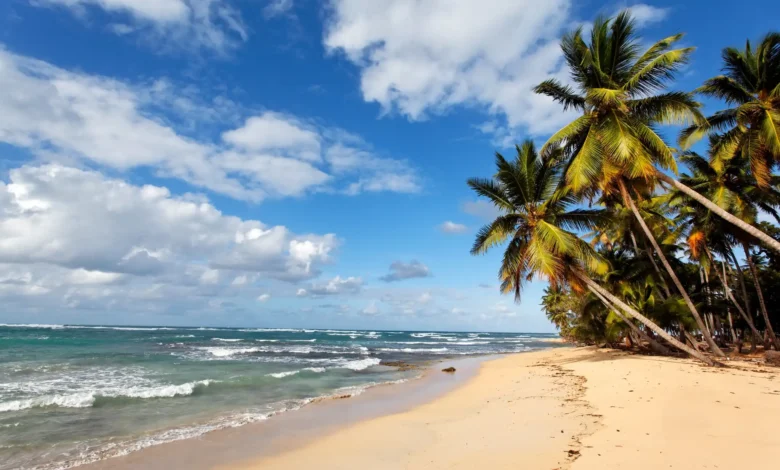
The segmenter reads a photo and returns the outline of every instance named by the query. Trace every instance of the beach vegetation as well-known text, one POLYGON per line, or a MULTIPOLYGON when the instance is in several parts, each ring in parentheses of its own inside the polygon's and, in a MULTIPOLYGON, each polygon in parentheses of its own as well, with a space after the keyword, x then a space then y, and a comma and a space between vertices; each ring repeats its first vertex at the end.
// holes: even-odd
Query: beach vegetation
POLYGON ((780 303, 771 301, 780 296, 780 229, 780 178, 774 172, 780 162, 780 33, 766 34, 754 49, 748 41, 743 49, 729 47, 723 50, 723 74, 707 80, 698 90, 674 90, 674 79, 689 62, 696 48, 682 45, 683 34, 674 34, 645 47, 628 10, 612 18, 598 17, 589 30, 579 27, 562 37, 561 48, 569 75, 568 80, 547 79, 533 89, 560 104, 562 111, 573 113, 573 120, 548 138, 538 151, 532 139, 522 142, 511 159, 495 154, 496 173, 491 177, 468 179, 471 189, 494 205, 500 214, 478 232, 471 253, 477 255, 499 246, 505 251, 498 272, 502 292, 521 300, 523 284, 537 277, 549 283, 541 304, 564 338, 586 343, 621 344, 665 354, 677 350, 711 365, 730 351, 742 352, 743 343, 750 342, 750 351, 780 347, 776 332, 780 318, 780 303), (700 97, 716 98, 726 108, 705 117, 700 97), (677 147, 673 147, 665 136, 677 133, 677 147))

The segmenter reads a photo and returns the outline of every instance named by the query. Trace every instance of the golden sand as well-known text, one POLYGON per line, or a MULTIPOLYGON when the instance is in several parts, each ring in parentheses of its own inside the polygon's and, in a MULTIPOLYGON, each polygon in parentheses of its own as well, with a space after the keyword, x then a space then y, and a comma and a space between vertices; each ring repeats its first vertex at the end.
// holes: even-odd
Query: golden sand
POLYGON ((727 469, 754 466, 772 467, 780 450, 780 370, 750 365, 720 369, 703 367, 689 360, 630 355, 589 348, 565 348, 508 356, 484 363, 476 377, 448 394, 404 412, 359 422, 275 455, 222 467, 232 470, 316 469, 575 469, 727 469))

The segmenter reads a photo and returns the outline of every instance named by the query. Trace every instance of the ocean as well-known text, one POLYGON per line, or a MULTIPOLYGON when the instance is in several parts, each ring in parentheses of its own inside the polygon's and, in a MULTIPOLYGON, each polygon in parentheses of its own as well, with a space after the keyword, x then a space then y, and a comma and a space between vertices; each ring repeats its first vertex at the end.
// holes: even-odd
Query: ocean
POLYGON ((419 364, 451 357, 519 352, 558 346, 548 340, 558 335, 528 334, 237 328, 203 328, 49 325, 0 325, 0 469, 64 469, 120 455, 161 443, 196 437, 213 430, 244 425, 300 408, 321 397, 359 394, 371 386, 413 379, 421 373, 418 369, 402 370, 381 364, 396 361, 419 364))

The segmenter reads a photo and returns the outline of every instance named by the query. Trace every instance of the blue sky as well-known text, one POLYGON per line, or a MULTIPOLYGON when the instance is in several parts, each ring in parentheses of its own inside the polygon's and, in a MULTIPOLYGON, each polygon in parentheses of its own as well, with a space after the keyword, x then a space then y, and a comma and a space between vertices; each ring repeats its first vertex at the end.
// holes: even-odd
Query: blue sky
POLYGON ((527 136, 541 141, 568 120, 558 107, 530 93, 530 87, 550 76, 565 78, 556 41, 563 31, 626 7, 633 8, 647 42, 682 31, 699 50, 674 86, 690 90, 718 72, 720 50, 771 30, 780 8, 769 2, 739 10, 730 2, 642 3, 494 0, 365 1, 349 0, 11 0, 0 3, 0 270, 1 322, 277 326, 533 331, 553 331, 538 308, 544 282, 529 283, 521 305, 498 293, 496 273, 500 252, 476 258, 468 254, 474 233, 492 213, 469 193, 465 179, 492 173, 492 154, 527 136))

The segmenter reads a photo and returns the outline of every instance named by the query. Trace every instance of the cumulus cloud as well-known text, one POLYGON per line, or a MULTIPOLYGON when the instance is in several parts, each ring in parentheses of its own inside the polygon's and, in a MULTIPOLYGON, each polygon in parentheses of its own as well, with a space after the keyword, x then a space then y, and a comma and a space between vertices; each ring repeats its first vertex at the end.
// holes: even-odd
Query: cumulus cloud
POLYGON ((277 113, 268 112, 263 115, 249 118, 243 127, 224 133, 222 137, 225 141, 242 148, 253 151, 281 151, 289 157, 312 161, 320 161, 320 155, 321 139, 316 130, 310 128, 300 120, 277 113))
POLYGON ((110 22, 109 29, 119 35, 137 34, 139 38, 161 52, 169 52, 171 48, 180 49, 209 50, 223 55, 228 53, 248 40, 248 32, 238 9, 233 6, 229 0, 32 0, 31 4, 37 6, 53 6, 66 8, 79 17, 87 17, 90 8, 99 8, 107 15, 110 22))
MULTIPOLYGON (((108 78, 69 72, 44 62, 12 54, 0 48, 0 141, 27 149, 46 159, 69 162, 84 161, 122 171, 143 167, 151 168, 161 176, 178 178, 194 186, 239 199, 257 202, 269 197, 293 197, 320 190, 350 188, 350 192, 373 191, 415 192, 419 188, 415 171, 401 161, 375 156, 367 143, 347 132, 315 125, 294 116, 267 111, 249 117, 240 126, 225 130, 217 142, 194 139, 167 124, 179 116, 201 116, 204 120, 215 123, 235 114, 238 106, 226 99, 200 101, 193 90, 179 91, 166 80, 158 80, 150 85, 129 84, 108 78), (332 155, 348 153, 355 155, 348 165, 336 161, 332 155), (394 184, 381 184, 384 180, 401 181, 394 184)), ((187 128, 197 128, 197 123, 181 122, 187 128)))
POLYGON ((261 295, 257 297, 257 301, 263 303, 267 302, 271 297, 270 294, 264 293, 266 294, 261 294, 261 295))
POLYGON ((450 221, 446 221, 438 227, 442 232, 452 234, 457 234, 466 232, 468 228, 464 225, 450 221))
POLYGON ((406 263, 399 261, 393 262, 390 266, 390 271, 387 275, 380 277, 380 280, 387 282, 392 282, 415 278, 421 278, 430 277, 431 275, 429 268, 422 263, 416 260, 410 261, 412 262, 406 263))
POLYGON ((51 164, 38 166, 24 166, 10 171, 8 183, 0 182, 0 267, 0 278, 9 289, 43 292, 64 286, 74 287, 71 297, 82 291, 97 292, 97 287, 131 282, 133 287, 127 290, 139 295, 156 296, 172 289, 198 286, 200 296, 233 286, 248 287, 257 277, 288 282, 297 282, 318 276, 322 265, 330 262, 339 242, 334 234, 295 234, 282 226, 268 226, 256 220, 246 220, 223 214, 207 201, 181 196, 174 196, 165 188, 148 185, 138 186, 104 176, 97 172, 51 164))
POLYGON ((653 23, 659 22, 665 19, 669 12, 669 8, 661 8, 646 4, 636 4, 626 8, 634 18, 639 27, 643 27, 653 23))
POLYGON ((313 296, 322 296, 348 294, 357 294, 362 290, 363 284, 363 280, 358 277, 341 278, 339 275, 327 281, 319 283, 313 283, 306 289, 300 288, 297 293, 298 297, 313 296))
POLYGON ((323 42, 328 52, 342 54, 359 68, 361 76, 361 92, 366 101, 378 103, 386 113, 396 111, 413 120, 423 119, 432 114, 442 113, 454 106, 463 105, 476 106, 501 119, 497 128, 525 128, 532 134, 548 134, 572 118, 550 99, 531 93, 532 87, 551 76, 567 80, 558 43, 562 31, 571 26, 571 0, 553 0, 541 3, 530 0, 496 0, 486 3, 481 0, 401 0, 378 2, 359 0, 330 0, 323 42))

